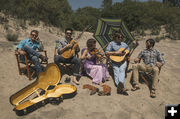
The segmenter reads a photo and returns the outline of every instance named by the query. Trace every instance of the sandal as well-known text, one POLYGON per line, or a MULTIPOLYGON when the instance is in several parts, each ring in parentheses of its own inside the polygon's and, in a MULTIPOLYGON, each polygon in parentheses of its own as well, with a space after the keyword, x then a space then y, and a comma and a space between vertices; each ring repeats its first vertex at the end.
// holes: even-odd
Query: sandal
POLYGON ((155 90, 151 90, 150 97, 155 98, 156 97, 155 90))
POLYGON ((123 88, 122 91, 117 91, 117 94, 119 94, 127 96, 130 94, 127 93, 128 89, 123 88))
POLYGON ((117 92, 117 94, 119 94, 127 96, 130 95, 126 92, 128 91, 120 91, 122 92, 117 92))
POLYGON ((134 86, 133 87, 131 90, 131 91, 135 91, 140 89, 140 88, 137 84, 134 86))

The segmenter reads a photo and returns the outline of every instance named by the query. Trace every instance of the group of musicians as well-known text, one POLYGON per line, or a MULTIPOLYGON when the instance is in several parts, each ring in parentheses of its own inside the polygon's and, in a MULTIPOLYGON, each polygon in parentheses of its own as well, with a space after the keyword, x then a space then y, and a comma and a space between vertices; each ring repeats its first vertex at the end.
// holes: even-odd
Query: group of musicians
MULTIPOLYGON (((57 53, 59 54, 54 57, 54 63, 62 70, 60 63, 70 63, 74 64, 73 67, 73 77, 72 81, 77 85, 79 85, 80 69, 82 61, 83 63, 83 69, 87 75, 91 77, 94 84, 102 85, 104 81, 108 80, 110 76, 106 65, 102 63, 102 59, 106 58, 108 60, 112 62, 111 64, 113 69, 114 77, 114 81, 117 88, 117 94, 128 95, 127 91, 128 91, 125 87, 125 76, 127 65, 127 60, 129 47, 126 43, 122 42, 124 36, 120 32, 116 31, 113 34, 113 41, 110 42, 106 48, 105 54, 96 48, 96 40, 91 38, 86 41, 87 48, 83 48, 80 59, 74 55, 81 51, 77 41, 72 38, 73 29, 69 28, 65 28, 65 37, 60 40, 59 43, 57 53)), ((152 98, 156 97, 156 93, 155 93, 158 80, 159 68, 164 64, 164 60, 161 54, 158 50, 154 49, 155 41, 152 39, 147 39, 146 42, 146 48, 139 53, 138 57, 134 60, 136 64, 133 65, 133 88, 130 90, 134 91, 140 89, 138 82, 138 71, 145 71, 152 72, 153 74, 152 87, 150 95, 152 98), (143 59, 143 63, 139 63, 141 59, 143 59)), ((31 30, 30 37, 26 39, 21 41, 18 46, 18 50, 19 54, 27 54, 28 59, 34 63, 36 69, 37 75, 42 71, 41 65, 39 61, 39 58, 44 61, 48 61, 48 58, 42 55, 35 50, 37 49, 41 49, 40 44, 40 40, 38 36, 38 30, 31 30)))

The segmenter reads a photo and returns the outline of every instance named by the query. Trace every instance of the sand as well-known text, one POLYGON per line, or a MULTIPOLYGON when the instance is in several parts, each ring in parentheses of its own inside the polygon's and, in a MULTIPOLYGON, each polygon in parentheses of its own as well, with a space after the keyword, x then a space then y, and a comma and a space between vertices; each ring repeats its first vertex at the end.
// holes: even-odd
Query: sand
MULTIPOLYGON (((141 89, 135 92, 129 91, 128 90, 129 96, 125 96, 117 94, 113 79, 112 78, 104 84, 111 86, 112 92, 110 96, 98 96, 97 94, 90 96, 90 91, 86 89, 82 89, 83 84, 92 84, 92 81, 87 77, 81 77, 80 81, 80 85, 76 85, 77 89, 77 95, 70 99, 66 99, 58 105, 54 105, 48 104, 29 114, 21 117, 17 116, 14 111, 13 112, 14 107, 9 101, 10 96, 23 88, 28 85, 35 81, 36 79, 29 81, 27 77, 23 75, 19 75, 18 70, 16 59, 14 53, 14 51, 12 47, 13 43, 6 40, 4 32, 0 32, 0 85, 0 118, 3 119, 68 119, 131 119, 164 119, 165 115, 165 104, 176 104, 180 103, 180 67, 180 57, 179 53, 180 49, 180 42, 178 41, 167 40, 165 39, 156 44, 155 47, 164 54, 165 64, 162 68, 159 79, 161 80, 158 84, 157 97, 153 99, 149 97, 150 93, 148 87, 144 84, 140 84, 141 89)), ((58 34, 54 32, 52 33, 42 28, 32 27, 22 33, 22 35, 18 38, 21 40, 26 37, 27 37, 31 29, 38 29, 40 33, 39 35, 44 44, 44 48, 47 50, 47 54, 49 58, 49 63, 53 62, 54 50, 55 45, 55 41, 63 37, 63 33, 58 34)), ((140 45, 135 50, 131 57, 131 61, 129 66, 130 70, 134 59, 138 54, 141 50, 145 48, 145 40, 139 41, 140 45)), ((84 48, 88 38, 92 38, 92 33, 85 32, 79 41, 80 48, 84 48)), ((131 89, 130 81, 131 71, 126 78, 126 88, 131 89)), ((67 76, 68 75, 64 75, 61 80, 62 83, 66 83, 64 81, 67 76)), ((95 86, 102 90, 102 86, 94 85, 95 86)), ((80 32, 76 32, 76 36, 80 32)), ((71 81, 69 84, 73 84, 71 81)), ((146 39, 147 37, 143 38, 146 39)))

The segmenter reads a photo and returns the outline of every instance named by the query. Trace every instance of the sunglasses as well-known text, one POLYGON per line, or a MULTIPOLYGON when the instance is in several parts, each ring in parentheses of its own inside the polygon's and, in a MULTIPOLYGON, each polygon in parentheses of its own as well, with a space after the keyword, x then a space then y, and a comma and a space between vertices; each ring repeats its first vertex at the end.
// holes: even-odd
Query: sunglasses
POLYGON ((37 37, 39 35, 34 34, 30 34, 34 37, 37 37))
POLYGON ((66 34, 68 35, 72 35, 72 33, 67 32, 66 34))
POLYGON ((122 39, 123 37, 119 35, 114 36, 119 39, 122 39))

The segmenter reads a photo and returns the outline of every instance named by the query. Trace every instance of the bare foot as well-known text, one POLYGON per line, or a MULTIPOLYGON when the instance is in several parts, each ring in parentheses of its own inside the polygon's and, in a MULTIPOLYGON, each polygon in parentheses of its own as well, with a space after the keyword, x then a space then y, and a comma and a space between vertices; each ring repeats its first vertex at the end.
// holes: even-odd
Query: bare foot
POLYGON ((101 81, 99 84, 102 88, 103 84, 101 81))
POLYGON ((79 85, 79 82, 75 79, 77 78, 73 78, 73 83, 76 83, 74 84, 79 85))

